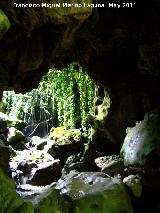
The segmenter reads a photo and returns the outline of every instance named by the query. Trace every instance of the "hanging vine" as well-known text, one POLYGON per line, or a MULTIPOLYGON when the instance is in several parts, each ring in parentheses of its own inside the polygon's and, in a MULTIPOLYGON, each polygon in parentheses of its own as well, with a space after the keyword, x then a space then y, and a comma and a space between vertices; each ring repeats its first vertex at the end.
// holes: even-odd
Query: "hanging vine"
POLYGON ((57 121, 53 123, 56 126, 63 126, 67 129, 79 128, 80 127, 84 128, 86 124, 86 119, 87 115, 93 113, 94 84, 92 79, 86 73, 83 68, 73 64, 70 64, 66 69, 60 70, 51 69, 48 74, 43 77, 40 83, 38 88, 33 90, 30 92, 23 95, 21 94, 15 94, 13 91, 9 92, 4 92, 3 101, 5 105, 7 115, 12 115, 14 114, 17 118, 22 119, 30 123, 36 122, 40 122, 49 118, 54 115, 54 120, 57 115, 57 121))

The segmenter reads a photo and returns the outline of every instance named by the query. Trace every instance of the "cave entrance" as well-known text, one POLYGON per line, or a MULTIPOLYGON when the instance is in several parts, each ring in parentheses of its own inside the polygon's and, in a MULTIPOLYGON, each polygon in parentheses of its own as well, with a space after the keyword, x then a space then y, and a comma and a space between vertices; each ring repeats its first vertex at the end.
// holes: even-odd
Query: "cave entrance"
POLYGON ((58 180, 60 178, 62 169, 69 156, 73 155, 73 161, 81 158, 82 153, 84 149, 84 144, 88 139, 90 125, 87 122, 88 115, 93 116, 94 112, 95 83, 88 75, 84 69, 76 64, 70 64, 68 67, 62 70, 50 69, 48 73, 44 76, 39 84, 38 88, 24 94, 17 94, 13 91, 4 91, 3 96, 0 117, 6 121, 7 127, 5 124, 6 131, 3 135, 5 140, 10 146, 12 151, 10 163, 10 169, 12 178, 16 181, 19 195, 24 196, 20 189, 28 183, 35 185, 46 185, 58 180), (57 146, 61 146, 61 150, 57 150, 57 146), (50 174, 53 169, 54 177, 50 174), (36 176, 40 172, 38 180, 36 176))
POLYGON ((36 136, 45 137, 53 126, 55 127, 62 126, 66 129, 83 128, 84 130, 87 126, 86 119, 89 114, 93 116, 93 104, 95 83, 87 74, 83 68, 74 64, 70 64, 66 69, 60 70, 50 69, 48 73, 44 76, 39 84, 38 88, 24 94, 15 94, 14 91, 5 91, 3 94, 3 110, 7 115, 13 119, 17 120, 17 119, 21 120, 27 124, 27 128, 23 129, 23 125, 20 130, 24 129, 23 130, 24 134, 28 137, 36 136))
POLYGON ((107 115, 107 110, 110 105, 109 97, 107 91, 101 86, 96 84, 93 80, 82 67, 74 63, 62 70, 50 69, 48 73, 43 77, 39 84, 38 88, 24 94, 17 94, 13 91, 4 91, 2 102, 2 106, 3 112, 0 112, 1 120, 5 120, 4 139, 11 149, 11 154, 9 168, 11 177, 15 180, 18 194, 25 199, 37 202, 32 196, 33 195, 41 193, 41 188, 35 188, 35 186, 45 186, 57 181, 62 177, 65 165, 72 165, 72 163, 88 162, 83 160, 85 158, 90 159, 90 153, 85 155, 89 142, 92 141, 92 130, 103 124, 103 120, 107 115))

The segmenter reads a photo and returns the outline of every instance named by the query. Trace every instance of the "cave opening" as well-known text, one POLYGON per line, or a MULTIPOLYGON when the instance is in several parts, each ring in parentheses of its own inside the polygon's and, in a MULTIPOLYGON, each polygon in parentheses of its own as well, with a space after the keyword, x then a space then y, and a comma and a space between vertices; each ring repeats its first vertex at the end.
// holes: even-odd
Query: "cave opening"
MULTIPOLYGON (((86 73, 85 69, 74 62, 69 65, 63 70, 51 69, 40 81, 38 88, 23 94, 19 93, 17 94, 13 91, 4 91, 1 104, 0 120, 2 132, 1 137, 5 145, 9 145, 11 153, 9 164, 9 176, 15 181, 18 195, 27 200, 30 199, 30 193, 27 193, 28 188, 24 188, 29 184, 39 186, 49 184, 59 179, 63 173, 62 170, 73 163, 82 162, 87 165, 86 170, 91 170, 95 167, 90 152, 86 152, 89 143, 93 140, 99 141, 94 134, 94 129, 98 129, 98 125, 103 125, 105 119, 106 119, 108 110, 110 106, 110 100, 108 91, 101 85, 97 83, 86 73), (55 175, 50 175, 51 171, 55 172, 55 175)), ((94 156, 101 156, 106 153, 103 149, 103 142, 99 152, 96 145, 94 156)), ((33 193, 35 193, 35 188, 33 188, 33 193)), ((102 135, 102 141, 105 139, 102 135)))
MULTIPOLYGON (((159 32, 160 20, 159 15, 160 5, 158 0, 148 2, 144 1, 126 4, 117 0, 113 4, 103 0, 99 2, 105 4, 102 8, 96 6, 96 0, 79 1, 75 8, 75 1, 69 0, 65 7, 61 1, 56 8, 44 7, 34 8, 32 4, 34 0, 30 0, 30 6, 24 8, 18 7, 11 1, 0 0, 0 100, 3 90, 14 89, 16 93, 23 92, 24 96, 4 91, 3 102, 0 106, 0 213, 21 213, 53 213, 57 212, 75 213, 79 212, 88 213, 155 212, 160 212, 160 201, 158 196, 160 189, 160 148, 159 144, 160 132, 160 89, 159 85, 160 79, 160 39, 159 32), (72 68, 56 72, 52 75, 52 71, 47 75, 59 79, 57 86, 51 84, 47 76, 43 77, 43 83, 38 86, 41 78, 51 66, 64 69, 72 60, 78 62, 96 82, 93 82, 93 91, 78 82, 77 77, 82 81, 88 77, 77 74, 82 72, 77 64, 72 64, 77 72, 73 78, 71 72, 72 68), (18 139, 13 139, 9 145, 8 133, 14 137, 14 128, 18 129, 17 134, 18 139), (37 87, 39 88, 29 93, 24 93, 37 87), (68 81, 68 74, 73 81, 68 81), (91 4, 95 7, 84 7, 91 4), (68 82, 66 87, 64 81, 68 82)), ((24 0, 27 6, 29 0, 24 0)))

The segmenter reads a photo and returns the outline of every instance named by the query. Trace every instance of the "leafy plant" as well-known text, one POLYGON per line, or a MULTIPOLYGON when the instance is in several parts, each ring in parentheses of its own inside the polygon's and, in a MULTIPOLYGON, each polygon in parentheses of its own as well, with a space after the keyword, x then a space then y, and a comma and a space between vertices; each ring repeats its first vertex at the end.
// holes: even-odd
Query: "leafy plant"
POLYGON ((3 95, 3 101, 6 113, 10 116, 20 119, 24 120, 29 123, 38 123, 53 118, 54 122, 53 126, 63 126, 67 129, 80 128, 80 127, 84 128, 86 125, 86 116, 93 113, 94 84, 93 81, 87 74, 83 68, 74 64, 70 64, 66 69, 60 70, 50 69, 47 75, 44 76, 41 81, 38 88, 31 91, 23 95, 21 94, 15 94, 14 91, 5 91, 3 95))

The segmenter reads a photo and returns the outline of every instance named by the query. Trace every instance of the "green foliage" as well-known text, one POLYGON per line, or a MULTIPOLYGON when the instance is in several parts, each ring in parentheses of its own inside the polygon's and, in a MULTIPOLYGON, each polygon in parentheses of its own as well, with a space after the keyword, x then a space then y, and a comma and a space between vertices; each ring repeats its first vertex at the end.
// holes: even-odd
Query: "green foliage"
POLYGON ((92 80, 81 67, 77 67, 77 68, 72 64, 62 71, 54 71, 54 77, 55 81, 54 85, 55 95, 55 107, 58 113, 59 126, 63 126, 66 128, 71 128, 85 127, 86 123, 86 118, 88 114, 92 114, 93 112, 93 107, 94 89, 94 85, 92 80))
POLYGON ((51 69, 48 74, 43 77, 40 83, 38 88, 33 90, 30 92, 23 95, 21 94, 15 94, 14 91, 8 91, 4 92, 3 97, 3 102, 6 113, 10 116, 20 119, 24 120, 29 123, 36 123, 47 120, 53 117, 54 121, 54 126, 63 126, 67 129, 72 129, 86 126, 86 119, 87 115, 93 113, 94 84, 92 80, 81 67, 73 64, 70 64, 66 69, 60 70, 51 69))

